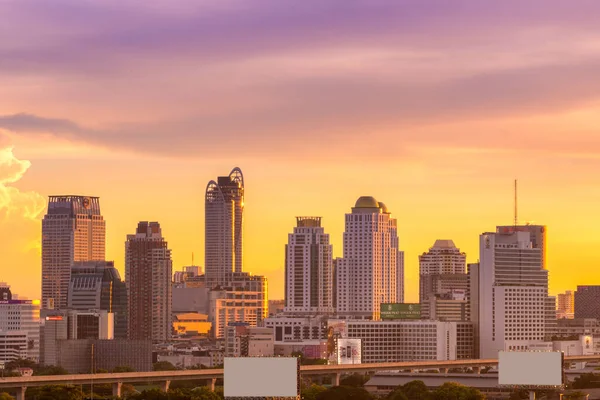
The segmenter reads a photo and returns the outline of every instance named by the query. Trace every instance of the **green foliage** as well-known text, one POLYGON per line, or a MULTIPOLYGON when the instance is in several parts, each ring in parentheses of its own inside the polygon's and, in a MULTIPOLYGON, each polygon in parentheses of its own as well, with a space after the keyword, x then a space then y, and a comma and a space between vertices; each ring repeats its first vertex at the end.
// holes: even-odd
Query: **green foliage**
POLYGON ((5 368, 7 370, 12 370, 18 368, 32 368, 34 371, 39 367, 38 364, 31 360, 25 359, 15 359, 17 360, 10 361, 6 363, 5 368))
POLYGON ((36 370, 34 370, 34 375, 42 376, 57 375, 67 375, 69 374, 67 370, 62 367, 58 366, 47 366, 43 367, 40 367, 36 370))
POLYGON ((114 368, 112 372, 115 373, 123 373, 132 372, 136 372, 134 369, 128 366, 118 366, 114 368))
POLYGON ((306 387, 302 387, 301 392, 301 396, 303 400, 316 400, 318 395, 323 392, 327 390, 325 387, 315 384, 311 384, 310 386, 306 387))
POLYGON ((340 386, 358 387, 362 387, 369 379, 367 376, 360 374, 352 374, 352 375, 345 377, 340 380, 340 386))
POLYGON ((457 383, 451 382, 447 382, 432 392, 432 400, 484 400, 485 396, 477 389, 461 385, 457 383))
POLYGON ((407 383, 404 385, 399 387, 391 393, 396 393, 400 392, 409 400, 429 400, 431 397, 430 391, 422 380, 416 380, 407 383))
POLYGON ((587 374, 583 374, 576 378, 573 382, 571 386, 574 389, 598 388, 600 388, 600 376, 596 374, 591 373, 587 374))
POLYGON ((56 385, 47 385, 49 386, 35 387, 31 387, 27 389, 25 399, 46 400, 83 400, 83 394, 78 386, 56 385))
POLYGON ((0 393, 0 400, 14 400, 14 397, 9 394, 5 392, 1 392, 3 393, 0 393))
POLYGON ((316 400, 373 400, 374 398, 371 394, 361 387, 337 386, 328 389, 320 393, 316 396, 316 400))
POLYGON ((171 363, 167 361, 159 361, 161 362, 154 363, 153 366, 153 370, 156 371, 174 371, 179 369, 171 363))
POLYGON ((327 362, 328 363, 326 359, 314 358, 306 358, 303 353, 299 351, 291 352, 291 356, 300 358, 300 364, 303 365, 327 365, 327 362))
POLYGON ((144 390, 144 392, 132 394, 127 396, 127 400, 223 400, 222 391, 212 391, 206 387, 198 387, 194 389, 172 389, 165 393, 158 389, 144 390))

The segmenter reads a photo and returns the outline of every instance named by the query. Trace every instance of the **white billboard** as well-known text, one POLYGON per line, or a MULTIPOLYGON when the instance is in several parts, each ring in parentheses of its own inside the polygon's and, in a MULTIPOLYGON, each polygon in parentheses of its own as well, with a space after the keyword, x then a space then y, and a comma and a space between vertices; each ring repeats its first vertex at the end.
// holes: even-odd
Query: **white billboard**
POLYGON ((337 364, 361 364, 361 339, 337 339, 336 348, 337 364))
POLYGON ((224 362, 224 397, 295 397, 299 395, 299 358, 295 357, 225 357, 224 362))
POLYGON ((499 385, 504 386, 545 387, 561 386, 563 383, 563 352, 515 352, 499 351, 498 380, 499 385))

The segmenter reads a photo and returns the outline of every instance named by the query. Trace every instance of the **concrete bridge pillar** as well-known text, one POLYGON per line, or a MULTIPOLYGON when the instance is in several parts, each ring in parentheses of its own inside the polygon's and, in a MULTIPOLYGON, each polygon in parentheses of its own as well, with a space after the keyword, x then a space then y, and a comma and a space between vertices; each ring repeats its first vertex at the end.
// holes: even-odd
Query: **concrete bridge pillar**
POLYGON ((481 366, 477 366, 473 368, 474 372, 478 375, 482 374, 481 373, 482 368, 481 366))
POLYGON ((211 389, 210 390, 214 392, 216 387, 216 383, 217 379, 215 378, 211 378, 208 382, 207 386, 211 389))
POLYGON ((21 387, 16 389, 16 400, 25 400, 25 395, 27 387, 21 387))
POLYGON ((337 372, 339 373, 334 374, 333 381, 333 385, 336 386, 340 386, 341 377, 341 373, 337 372))
POLYGON ((123 382, 115 382, 113 383, 112 384, 112 396, 115 397, 121 397, 122 383, 123 382))
POLYGON ((171 381, 170 380, 166 380, 162 382, 161 381, 160 387, 161 391, 166 392, 168 392, 171 381))

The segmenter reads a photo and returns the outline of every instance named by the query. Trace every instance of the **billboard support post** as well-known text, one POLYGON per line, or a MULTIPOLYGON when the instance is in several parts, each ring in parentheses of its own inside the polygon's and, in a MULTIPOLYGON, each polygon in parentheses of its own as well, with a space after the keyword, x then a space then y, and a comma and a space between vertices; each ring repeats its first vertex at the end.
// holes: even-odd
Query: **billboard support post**
POLYGON ((536 399, 536 395, 534 390, 530 390, 529 393, 529 400, 534 400, 536 399))

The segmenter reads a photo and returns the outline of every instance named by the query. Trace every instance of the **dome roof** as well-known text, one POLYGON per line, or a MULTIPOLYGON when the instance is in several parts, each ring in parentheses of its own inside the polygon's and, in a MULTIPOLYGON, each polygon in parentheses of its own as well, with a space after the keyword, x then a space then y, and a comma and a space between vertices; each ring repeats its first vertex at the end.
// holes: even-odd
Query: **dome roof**
POLYGON ((379 204, 375 199, 374 197, 368 196, 362 196, 356 201, 355 208, 379 208, 379 204))
POLYGON ((379 202, 378 205, 382 212, 382 213, 389 214, 389 212, 386 205, 382 202, 379 202))

